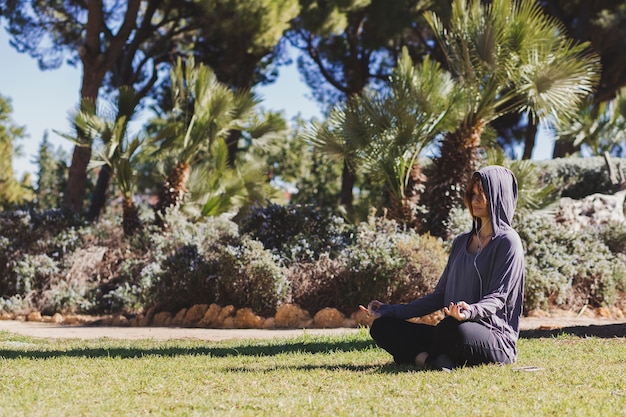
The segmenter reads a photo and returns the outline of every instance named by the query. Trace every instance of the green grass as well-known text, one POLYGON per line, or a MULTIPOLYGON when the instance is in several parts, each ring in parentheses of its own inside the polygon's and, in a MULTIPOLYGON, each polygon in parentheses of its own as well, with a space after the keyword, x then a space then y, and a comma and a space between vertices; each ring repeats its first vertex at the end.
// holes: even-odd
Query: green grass
POLYGON ((564 336, 548 339, 523 339, 519 341, 520 358, 514 366, 487 366, 459 369, 451 373, 421 371, 393 365, 389 356, 374 345, 364 330, 356 334, 330 337, 308 336, 267 341, 240 341, 213 343, 194 341, 47 340, 31 338, 0 332, 0 416, 135 416, 139 415, 326 416, 409 415, 432 416, 611 416, 626 415, 626 338, 582 338, 564 336), (523 367, 539 367, 537 371, 519 370, 523 367))

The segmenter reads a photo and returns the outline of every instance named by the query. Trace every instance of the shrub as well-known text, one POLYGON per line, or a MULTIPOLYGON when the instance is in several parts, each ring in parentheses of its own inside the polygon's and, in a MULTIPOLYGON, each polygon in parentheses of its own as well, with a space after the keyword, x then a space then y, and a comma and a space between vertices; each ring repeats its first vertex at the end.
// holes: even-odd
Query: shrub
POLYGON ((598 228, 596 232, 598 239, 602 241, 614 254, 626 255, 626 225, 623 223, 613 221, 602 225, 598 228))
POLYGON ((289 283, 282 268, 278 265, 276 257, 272 255, 269 250, 265 250, 260 242, 244 237, 238 245, 227 245, 220 250, 218 263, 219 267, 219 282, 217 302, 222 305, 233 305, 237 308, 248 307, 258 314, 265 315, 273 315, 280 304, 286 301, 289 289, 289 283))
MULTIPOLYGON (((586 196, 596 193, 613 193, 613 188, 608 173, 605 161, 603 157, 591 157, 587 158, 569 157, 545 161, 536 162, 537 166, 542 174, 542 183, 555 185, 562 197, 569 197, 575 199, 580 199, 586 196)), ((620 159, 622 166, 623 160, 620 159)))
POLYGON ((156 306, 161 310, 174 311, 199 303, 210 303, 215 301, 217 288, 214 282, 219 248, 238 239, 238 230, 237 225, 224 217, 207 217, 191 223, 181 212, 172 211, 167 214, 166 222, 169 226, 165 231, 158 228, 149 229, 146 237, 141 237, 141 241, 147 244, 139 253, 126 252, 125 257, 119 260, 110 279, 100 285, 97 300, 97 311, 104 312, 119 311, 132 313, 144 307, 156 306))
POLYGON ((376 219, 358 226, 353 244, 345 248, 337 259, 333 260, 323 256, 318 262, 294 266, 290 271, 290 279, 293 285, 293 301, 313 313, 324 307, 336 307, 346 314, 355 311, 359 304, 366 303, 375 298, 388 302, 407 302, 419 297, 432 290, 445 266, 447 256, 439 241, 429 236, 421 236, 412 231, 401 230, 395 222, 382 219, 376 219))
POLYGON ((247 217, 242 221, 241 232, 246 233, 263 243, 264 247, 276 254, 288 265, 298 262, 309 262, 317 260, 322 254, 331 258, 338 256, 343 248, 351 242, 350 226, 346 225, 341 217, 336 216, 328 209, 321 209, 307 205, 293 205, 283 206, 276 204, 270 204, 266 207, 258 207, 251 209, 247 217))
POLYGON ((571 231, 544 217, 524 218, 518 229, 526 250, 526 262, 527 270, 524 306, 526 310, 540 307, 544 308, 555 305, 577 309, 586 304, 594 306, 606 305, 614 302, 621 277, 626 274, 626 267, 603 243, 595 238, 592 233, 571 231))
POLYGON ((162 264, 161 271, 158 275, 156 281, 151 289, 150 299, 158 306, 157 310, 172 311, 177 311, 184 307, 189 307, 195 304, 208 304, 216 301, 217 287, 216 275, 217 269, 217 263, 206 260, 195 245, 187 245, 177 249, 175 253, 166 259, 162 264))

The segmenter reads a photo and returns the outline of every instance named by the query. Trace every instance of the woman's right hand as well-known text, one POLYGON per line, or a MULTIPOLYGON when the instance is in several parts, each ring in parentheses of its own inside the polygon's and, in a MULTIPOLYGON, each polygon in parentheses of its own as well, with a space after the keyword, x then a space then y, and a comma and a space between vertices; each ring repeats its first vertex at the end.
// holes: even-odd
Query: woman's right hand
POLYGON ((386 305, 386 304, 378 300, 374 300, 369 303, 367 307, 360 305, 359 306, 360 309, 365 312, 369 315, 373 315, 375 319, 376 318, 380 318, 381 314, 378 310, 381 309, 379 308, 386 305))

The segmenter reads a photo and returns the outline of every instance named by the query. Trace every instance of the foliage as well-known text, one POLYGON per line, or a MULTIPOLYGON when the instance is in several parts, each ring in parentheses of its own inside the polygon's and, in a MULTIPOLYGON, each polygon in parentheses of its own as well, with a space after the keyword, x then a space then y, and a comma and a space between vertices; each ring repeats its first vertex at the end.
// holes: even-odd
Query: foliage
POLYGON ((536 216, 526 218, 518 224, 517 229, 525 246, 527 270, 524 307, 526 311, 536 308, 546 308, 550 306, 579 309, 584 305, 589 304, 594 307, 609 305, 616 301, 617 291, 623 291, 626 272, 626 264, 612 253, 606 245, 591 234, 583 231, 579 232, 569 230, 544 217, 536 216))
POLYGON ((39 147, 36 164, 39 167, 36 191, 36 204, 37 208, 42 210, 60 208, 63 200, 63 192, 66 185, 67 171, 67 163, 68 157, 62 148, 53 149, 50 142, 46 131, 39 147))
POLYGON ((216 301, 217 289, 216 273, 217 269, 217 263, 206 259, 195 246, 189 245, 178 248, 174 254, 166 259, 161 266, 161 271, 158 275, 158 280, 153 284, 152 297, 156 303, 159 310, 175 312, 184 307, 189 307, 195 304, 209 304, 216 301))
POLYGON ((24 185, 15 179, 12 163, 13 158, 19 149, 15 142, 25 136, 24 128, 13 124, 11 117, 12 109, 10 100, 0 95, 0 210, 4 210, 24 204, 26 202, 33 200, 34 196, 33 192, 24 185))
POLYGON ((198 3, 203 7, 204 13, 200 19, 199 29, 191 49, 200 62, 214 69, 220 81, 233 88, 250 88, 254 85, 273 81, 277 74, 277 66, 285 61, 284 52, 278 45, 291 20, 297 16, 300 10, 300 6, 298 0, 260 0, 252 2, 245 0, 203 0, 198 3))
POLYGON ((419 198, 423 191, 423 182, 418 157, 434 140, 441 131, 456 124, 454 106, 458 103, 459 96, 450 76, 438 64, 427 59, 420 65, 415 65, 405 48, 390 79, 389 91, 384 94, 368 93, 350 98, 345 106, 335 107, 324 124, 314 124, 312 131, 308 136, 310 143, 324 153, 347 163, 352 172, 360 172, 372 182, 381 185, 385 192, 385 205, 389 217, 409 225, 415 225, 419 198))
POLYGON ((312 263, 300 263, 293 266, 289 273, 293 288, 293 301, 311 312, 315 312, 324 306, 332 305, 348 314, 354 311, 359 304, 366 303, 372 299, 380 299, 386 302, 409 302, 425 294, 433 289, 445 265, 446 254, 439 241, 427 235, 421 236, 410 230, 404 232, 395 221, 372 218, 370 222, 360 224, 355 232, 355 242, 344 248, 335 260, 325 256, 312 263))
POLYGON ((274 186, 282 190, 287 195, 290 203, 302 205, 311 205, 321 207, 334 207, 339 200, 341 171, 340 166, 331 162, 330 158, 311 146, 305 139, 307 124, 313 122, 297 118, 293 124, 295 125, 290 134, 276 141, 276 150, 268 155, 267 162, 269 169, 269 175, 274 186))
POLYGON ((616 98, 598 103, 591 96, 582 103, 574 119, 569 124, 555 127, 555 140, 570 143, 577 149, 581 148, 594 156, 601 156, 606 152, 615 156, 621 156, 624 152, 623 144, 626 138, 624 132, 626 128, 626 87, 617 92, 616 98))
MULTIPOLYGON (((555 186, 558 192, 561 197, 569 197, 575 199, 581 199, 594 193, 612 193, 614 188, 610 179, 604 158, 597 156, 596 157, 582 158, 577 157, 561 158, 548 161, 538 161, 534 162, 540 174, 541 180, 541 184, 545 186, 550 184, 555 186)), ((613 161, 623 166, 625 160, 621 159, 613 159, 613 161)))
POLYGON ((610 249, 612 253, 617 254, 626 255, 626 225, 616 222, 610 222, 601 226, 600 226, 596 232, 600 240, 610 249))
POLYGON ((450 19, 444 19, 429 11, 424 15, 435 33, 438 45, 447 59, 447 66, 465 92, 464 112, 456 129, 444 134, 438 156, 433 159, 434 169, 428 180, 426 187, 429 191, 425 200, 428 211, 426 229, 437 236, 448 237, 449 211, 462 200, 463 187, 478 164, 477 150, 482 146, 482 135, 488 123, 510 113, 525 113, 532 122, 545 121, 553 123, 571 119, 578 109, 580 104, 592 91, 600 76, 599 60, 586 43, 576 43, 568 37, 562 25, 555 19, 545 15, 537 3, 502 0, 486 3, 476 0, 453 0, 450 19))
POLYGON ((219 253, 218 272, 218 290, 216 301, 221 305, 232 305, 238 308, 249 307, 256 313, 267 317, 275 314, 277 307, 285 301, 289 293, 289 285, 283 269, 269 250, 264 249, 261 242, 244 237, 237 245, 229 245, 222 247, 219 253))
POLYGON ((403 2, 390 2, 383 0, 362 1, 358 0, 346 1, 335 0, 323 2, 305 1, 297 18, 293 20, 291 30, 286 34, 290 43, 303 52, 298 61, 298 66, 317 101, 329 105, 334 105, 355 94, 360 94, 369 84, 376 88, 381 87, 393 68, 403 46, 410 46, 413 57, 425 55, 428 48, 420 32, 423 25, 420 17, 424 10, 431 8, 446 9, 444 5, 433 5, 431 1, 414 0, 403 2))
POLYGON ((350 228, 344 223, 343 219, 333 214, 329 208, 318 208, 308 205, 292 205, 282 206, 277 204, 269 203, 264 207, 256 207, 251 209, 248 215, 241 223, 241 233, 245 233, 262 242, 265 248, 275 253, 286 266, 296 262, 314 262, 324 253, 332 258, 340 256, 342 249, 350 243, 352 238, 350 228))

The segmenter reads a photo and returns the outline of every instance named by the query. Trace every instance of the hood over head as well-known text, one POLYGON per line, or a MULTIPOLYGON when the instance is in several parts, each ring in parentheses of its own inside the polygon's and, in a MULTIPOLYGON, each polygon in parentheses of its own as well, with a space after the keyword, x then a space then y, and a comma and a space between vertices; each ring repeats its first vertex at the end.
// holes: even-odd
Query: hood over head
MULTIPOLYGON (((513 173, 510 169, 500 166, 488 166, 476 171, 474 175, 478 174, 481 179, 483 189, 487 198, 490 216, 493 232, 493 237, 498 236, 504 231, 512 228, 512 222, 518 197, 518 183, 513 173)), ((474 228, 477 226, 474 221, 474 228)))

